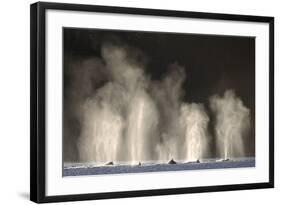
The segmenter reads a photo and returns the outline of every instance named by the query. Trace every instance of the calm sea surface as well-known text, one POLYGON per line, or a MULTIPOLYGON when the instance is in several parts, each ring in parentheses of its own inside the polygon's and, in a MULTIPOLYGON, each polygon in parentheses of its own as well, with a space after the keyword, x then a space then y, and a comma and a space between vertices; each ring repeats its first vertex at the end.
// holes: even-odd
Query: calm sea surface
POLYGON ((63 176, 69 176, 92 175, 112 174, 131 173, 155 172, 170 171, 194 170, 211 169, 215 169, 236 168, 251 167, 255 167, 255 158, 245 158, 241 159, 231 160, 226 161, 222 161, 210 160, 198 163, 196 162, 181 163, 173 164, 148 164, 131 166, 129 165, 111 165, 105 166, 83 165, 82 164, 76 165, 69 165, 64 167, 63 172, 63 176))

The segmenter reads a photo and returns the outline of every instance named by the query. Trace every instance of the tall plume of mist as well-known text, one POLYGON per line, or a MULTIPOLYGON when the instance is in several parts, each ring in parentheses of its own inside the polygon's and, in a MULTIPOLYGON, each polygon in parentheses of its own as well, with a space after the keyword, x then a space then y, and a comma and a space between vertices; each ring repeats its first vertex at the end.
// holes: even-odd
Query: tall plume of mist
POLYGON ((82 130, 78 146, 79 148, 80 160, 89 162, 102 163, 109 161, 127 161, 134 163, 141 161, 147 161, 153 159, 153 147, 156 142, 156 128, 158 121, 158 115, 157 110, 151 97, 147 92, 148 84, 148 78, 144 75, 143 70, 136 64, 130 61, 128 54, 128 50, 125 48, 116 47, 110 44, 105 44, 102 49, 102 57, 105 62, 105 70, 109 71, 110 80, 97 90, 95 94, 86 100, 82 107, 83 112, 82 125, 82 130))
POLYGON ((181 149, 184 141, 182 130, 179 123, 180 110, 182 95, 182 85, 185 79, 185 74, 183 68, 176 64, 172 64, 169 68, 168 72, 161 81, 153 82, 151 91, 157 105, 159 112, 159 124, 162 125, 158 127, 159 131, 159 142, 156 147, 158 153, 158 157, 160 161, 166 161, 172 158, 183 159, 183 149, 181 149))
MULTIPOLYGON (((179 161, 192 161, 207 157, 212 147, 210 147, 209 116, 203 104, 184 101, 184 94, 183 85, 186 80, 186 76, 184 68, 175 63, 169 66, 168 72, 159 80, 153 81, 145 71, 145 66, 134 58, 134 49, 127 47, 120 47, 106 42, 102 47, 101 58, 93 58, 72 65, 68 65, 72 76, 72 86, 66 97, 68 105, 63 115, 75 113, 73 118, 78 119, 79 133, 75 133, 77 138, 68 140, 76 142, 70 146, 66 145, 68 154, 77 149, 77 161, 103 164, 111 161, 135 164, 148 161, 166 162, 172 158, 179 161)), ((232 91, 227 91, 223 97, 216 96, 210 97, 210 107, 216 118, 215 132, 221 157, 233 157, 243 155, 243 136, 249 128, 249 111, 232 91)), ((71 127, 65 126, 66 135, 72 132, 71 127)))
POLYGON ((100 59, 96 58, 90 58, 82 61, 71 56, 64 59, 64 79, 64 83, 69 84, 64 89, 63 123, 63 144, 64 160, 68 162, 75 161, 79 161, 79 151, 77 145, 77 139, 79 138, 82 124, 81 118, 83 117, 83 113, 81 109, 81 105, 95 92, 99 84, 108 79, 106 71, 104 65, 100 59))
POLYGON ((184 129, 184 134, 185 142, 184 140, 185 148, 185 159, 192 160, 192 161, 204 158, 209 151, 209 145, 208 147, 209 142, 208 129, 209 118, 205 111, 203 104, 200 104, 193 103, 189 104, 183 104, 181 107, 180 124, 184 129))
POLYGON ((203 104, 189 103, 184 103, 182 99, 184 94, 183 91, 183 83, 186 77, 183 67, 176 64, 171 65, 167 74, 162 80, 161 82, 157 82, 153 84, 152 88, 153 95, 160 110, 160 121, 161 127, 159 127, 160 135, 160 141, 157 145, 158 154, 159 154, 158 158, 162 161, 166 161, 173 158, 185 161, 193 161, 203 157, 208 151, 208 131, 207 129, 209 118, 206 112, 203 104))
POLYGON ((233 90, 227 90, 222 97, 215 95, 210 98, 210 106, 212 110, 215 114, 216 121, 215 125, 215 129, 217 150, 219 151, 219 156, 226 159, 233 157, 244 157, 244 138, 248 134, 250 127, 250 112, 248 108, 247 109, 239 97, 238 98, 233 90))

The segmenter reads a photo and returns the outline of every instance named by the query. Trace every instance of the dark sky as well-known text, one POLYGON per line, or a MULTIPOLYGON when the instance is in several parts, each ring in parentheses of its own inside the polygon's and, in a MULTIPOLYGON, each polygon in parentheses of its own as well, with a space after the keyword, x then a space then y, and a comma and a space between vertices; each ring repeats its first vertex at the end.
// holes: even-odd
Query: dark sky
POLYGON ((77 57, 86 58, 94 56, 100 56, 101 44, 107 41, 112 41, 120 44, 124 42, 128 45, 140 49, 147 57, 147 72, 150 73, 153 79, 157 79, 161 77, 161 73, 165 73, 168 65, 176 62, 185 67, 188 79, 186 85, 188 90, 192 90, 197 92, 186 92, 187 100, 198 102, 204 102, 211 94, 222 94, 226 89, 230 88, 234 89, 243 100, 247 107, 250 107, 251 98, 254 98, 254 88, 255 84, 254 80, 255 70, 255 39, 247 37, 234 37, 230 36, 179 34, 148 32, 136 32, 80 29, 65 29, 64 34, 64 49, 65 55, 69 55, 77 57))
MULTIPOLYGON (((139 49, 144 55, 136 56, 141 62, 145 64, 146 72, 151 76, 152 80, 159 80, 163 74, 167 71, 168 65, 176 62, 185 68, 187 79, 184 85, 186 92, 184 98, 185 102, 198 102, 207 105, 210 97, 215 94, 222 95, 226 89, 233 89, 243 102, 251 111, 251 122, 252 126, 249 147, 249 154, 255 153, 254 142, 255 144, 254 136, 255 102, 255 38, 251 37, 242 37, 211 35, 185 34, 173 33, 143 32, 118 31, 89 29, 76 29, 64 28, 64 60, 71 58, 81 60, 95 56, 100 57, 101 47, 104 42, 111 42, 122 45, 123 44, 139 49)), ((69 82, 68 75, 64 75, 64 87, 65 91, 69 86, 69 82)))

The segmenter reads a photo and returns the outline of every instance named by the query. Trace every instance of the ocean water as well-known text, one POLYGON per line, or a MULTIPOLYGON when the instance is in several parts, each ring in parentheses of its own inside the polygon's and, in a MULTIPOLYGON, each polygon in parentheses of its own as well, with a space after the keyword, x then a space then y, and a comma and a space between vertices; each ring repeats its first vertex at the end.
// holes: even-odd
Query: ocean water
POLYGON ((89 164, 69 164, 63 167, 63 176, 70 176, 93 175, 115 174, 130 173, 138 173, 151 172, 174 171, 191 170, 214 169, 239 168, 248 167, 255 167, 255 158, 240 158, 242 159, 228 160, 224 160, 226 161, 213 159, 203 161, 198 163, 199 162, 191 162, 172 164, 165 163, 159 164, 153 164, 131 165, 109 165, 97 166, 89 164))

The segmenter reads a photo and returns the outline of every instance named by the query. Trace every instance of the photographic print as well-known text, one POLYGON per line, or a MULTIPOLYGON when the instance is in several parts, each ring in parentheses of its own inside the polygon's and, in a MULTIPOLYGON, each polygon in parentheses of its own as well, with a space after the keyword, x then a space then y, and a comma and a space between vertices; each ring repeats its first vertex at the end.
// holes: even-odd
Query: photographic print
POLYGON ((95 175, 177 171, 255 167, 255 37, 247 36, 238 36, 134 31, 78 28, 72 28, 64 27, 63 33, 63 176, 95 175))

